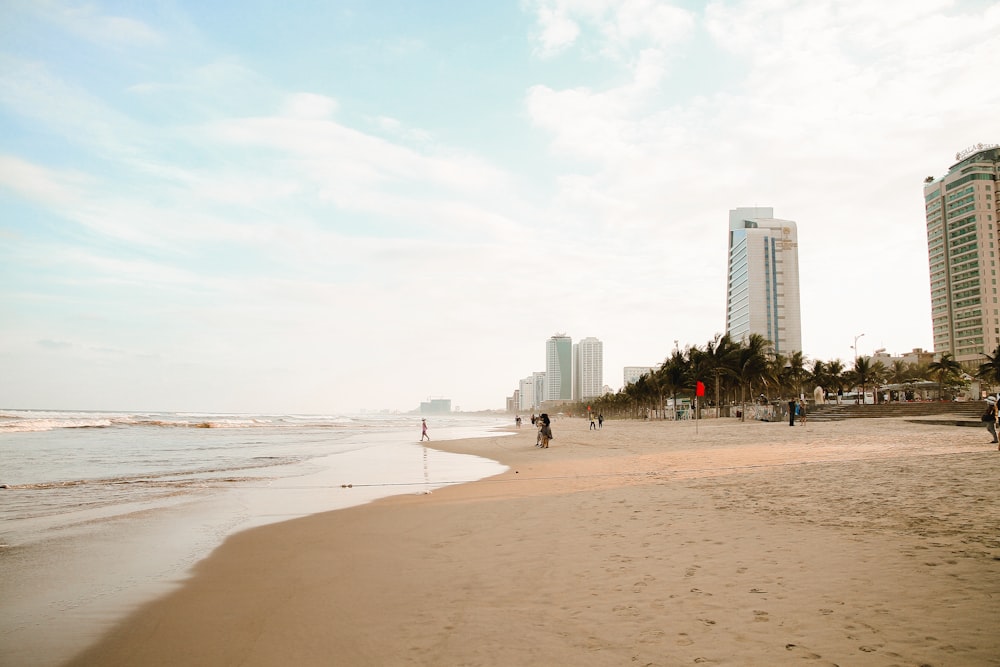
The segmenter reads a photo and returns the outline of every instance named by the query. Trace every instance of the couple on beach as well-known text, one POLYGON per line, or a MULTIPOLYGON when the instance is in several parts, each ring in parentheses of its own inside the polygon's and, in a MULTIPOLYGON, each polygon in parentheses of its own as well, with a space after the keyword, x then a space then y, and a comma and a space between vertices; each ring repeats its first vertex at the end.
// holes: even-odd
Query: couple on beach
POLYGON ((538 427, 538 436, 536 442, 536 447, 545 448, 549 448, 549 441, 553 438, 550 423, 551 425, 550 419, 547 413, 543 413, 534 421, 538 427))
POLYGON ((789 425, 794 427, 797 415, 801 423, 806 424, 806 406, 804 402, 805 401, 793 399, 788 401, 789 419, 789 425))

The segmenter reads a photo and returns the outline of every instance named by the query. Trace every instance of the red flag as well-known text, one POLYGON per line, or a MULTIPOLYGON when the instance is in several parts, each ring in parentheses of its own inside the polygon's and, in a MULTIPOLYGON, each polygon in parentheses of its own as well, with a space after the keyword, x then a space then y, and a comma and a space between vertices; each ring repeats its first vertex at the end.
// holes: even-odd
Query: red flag
POLYGON ((700 381, 696 381, 696 396, 701 397, 705 396, 705 387, 704 383, 700 381))

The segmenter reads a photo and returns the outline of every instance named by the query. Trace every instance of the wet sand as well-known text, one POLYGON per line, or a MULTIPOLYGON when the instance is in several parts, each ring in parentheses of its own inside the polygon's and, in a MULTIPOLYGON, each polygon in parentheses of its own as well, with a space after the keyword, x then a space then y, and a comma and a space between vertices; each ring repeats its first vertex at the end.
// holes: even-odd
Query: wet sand
POLYGON ((436 447, 493 458, 511 467, 501 476, 424 494, 403 496, 243 532, 230 538, 196 569, 182 588, 142 608, 71 663, 75 665, 684 665, 776 665, 1000 665, 1000 455, 983 429, 913 424, 900 419, 860 420, 799 425, 721 420, 676 423, 610 422, 593 432, 585 420, 556 420, 552 448, 539 451, 530 425, 511 436, 431 444, 436 447))

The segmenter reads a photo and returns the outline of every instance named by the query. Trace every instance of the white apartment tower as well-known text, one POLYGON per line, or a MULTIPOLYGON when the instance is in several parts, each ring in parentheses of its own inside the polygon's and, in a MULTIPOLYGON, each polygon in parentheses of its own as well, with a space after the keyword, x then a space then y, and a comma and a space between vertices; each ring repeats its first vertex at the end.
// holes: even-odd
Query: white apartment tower
POLYGON ((603 392, 603 344, 598 338, 588 337, 573 346, 574 358, 574 373, 573 396, 574 400, 583 400, 601 396, 603 392))
POLYGON ((774 352, 787 356, 802 349, 799 279, 796 224, 792 221, 775 219, 771 207, 744 207, 731 210, 729 217, 729 250, 726 333, 735 341, 742 341, 755 332, 772 342, 774 352))
POLYGON ((926 179, 923 192, 924 196, 930 273, 931 311, 935 354, 949 353, 967 369, 977 369, 1000 345, 1000 308, 998 304, 997 265, 1000 260, 1000 177, 1000 146, 993 144, 978 144, 955 155, 956 160, 944 177, 926 179))
POLYGON ((524 411, 531 410, 536 407, 535 396, 535 378, 530 376, 519 381, 517 410, 524 411))

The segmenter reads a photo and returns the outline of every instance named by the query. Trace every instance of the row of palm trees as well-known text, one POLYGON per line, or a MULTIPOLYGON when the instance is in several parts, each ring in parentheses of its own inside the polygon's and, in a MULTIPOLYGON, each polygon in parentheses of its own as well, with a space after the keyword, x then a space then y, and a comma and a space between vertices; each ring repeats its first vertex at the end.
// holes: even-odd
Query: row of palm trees
MULTIPOLYGON (((786 356, 774 352, 770 341, 756 333, 741 341, 734 341, 727 335, 718 334, 703 346, 691 346, 684 350, 677 349, 659 366, 618 392, 593 399, 577 408, 582 414, 588 407, 607 416, 639 418, 651 415, 663 418, 671 413, 664 408, 668 403, 677 407, 679 398, 693 398, 698 380, 705 385, 705 398, 700 402, 716 406, 743 404, 742 414, 746 415, 745 404, 759 394, 771 397, 794 397, 810 393, 817 386, 832 393, 852 388, 861 388, 862 396, 869 387, 883 387, 888 384, 905 385, 923 381, 937 381, 939 397, 954 396, 968 386, 971 378, 949 352, 929 364, 914 364, 896 360, 890 366, 866 356, 858 357, 850 369, 840 360, 808 362, 802 351, 786 356)), ((987 362, 981 365, 975 375, 990 384, 1000 384, 1000 346, 993 355, 986 355, 987 362)))

